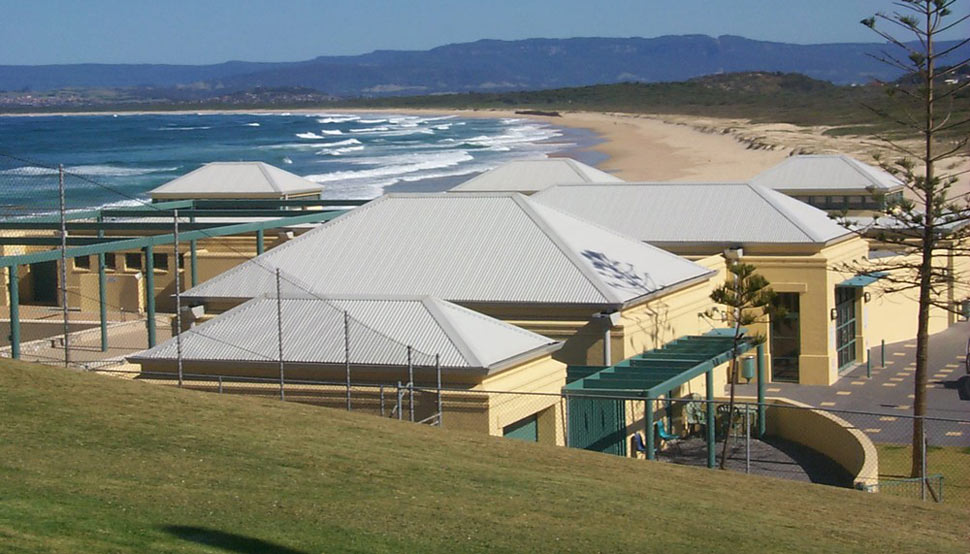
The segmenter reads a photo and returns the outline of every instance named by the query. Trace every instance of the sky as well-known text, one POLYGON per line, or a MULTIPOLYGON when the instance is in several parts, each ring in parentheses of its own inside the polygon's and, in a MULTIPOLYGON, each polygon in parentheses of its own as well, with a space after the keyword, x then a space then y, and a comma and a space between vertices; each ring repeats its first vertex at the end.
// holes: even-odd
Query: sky
MULTIPOLYGON (((799 43, 874 42, 878 38, 858 21, 878 11, 892 11, 892 0, 411 0, 0 0, 0 64, 19 65, 67 63, 147 63, 206 64, 234 60, 259 61, 297 61, 324 55, 354 55, 380 49, 423 50, 450 43, 490 39, 657 36, 687 34, 738 35, 754 39, 799 43)), ((970 28, 956 29, 950 38, 970 35, 970 28)))

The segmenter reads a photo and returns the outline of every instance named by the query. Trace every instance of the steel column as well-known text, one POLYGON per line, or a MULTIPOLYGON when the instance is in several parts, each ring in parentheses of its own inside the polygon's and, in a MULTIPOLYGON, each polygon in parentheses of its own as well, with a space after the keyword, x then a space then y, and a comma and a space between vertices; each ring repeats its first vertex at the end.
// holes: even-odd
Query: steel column
POLYGON ((156 344, 155 298, 154 281, 154 262, 153 258, 154 252, 154 246, 150 244, 145 247, 144 251, 146 260, 145 265, 145 286, 146 290, 147 328, 148 347, 152 349, 156 344))
POLYGON ((19 283, 18 266, 12 265, 8 267, 8 275, 9 277, 8 288, 10 299, 10 331, 11 353, 12 358, 20 359, 20 331, 19 308, 19 283))
MULTIPOLYGON (((194 287, 198 285, 197 260, 197 240, 190 240, 190 272, 191 286, 194 287)), ((195 218, 193 215, 190 219, 191 224, 195 222, 195 218)))
POLYGON ((256 230, 256 250, 258 256, 264 253, 264 229, 261 228, 256 230))
POLYGON ((759 439, 765 436, 766 430, 766 414, 765 395, 766 379, 765 360, 764 343, 759 343, 756 349, 757 359, 757 399, 758 405, 757 409, 758 413, 758 431, 757 435, 759 439))
POLYGON ((98 253, 98 276, 99 298, 100 343, 101 352, 106 352, 108 348, 107 311, 106 288, 107 283, 106 278, 105 253, 98 253))
POLYGON ((649 398, 645 400, 645 422, 646 430, 645 435, 646 449, 647 451, 646 456, 648 460, 654 460, 656 455, 655 450, 655 433, 654 410, 654 400, 649 398))
POLYGON ((713 469, 716 463, 715 446, 715 431, 714 396, 713 391, 714 387, 713 370, 712 368, 705 373, 706 397, 706 431, 707 453, 707 467, 713 469))

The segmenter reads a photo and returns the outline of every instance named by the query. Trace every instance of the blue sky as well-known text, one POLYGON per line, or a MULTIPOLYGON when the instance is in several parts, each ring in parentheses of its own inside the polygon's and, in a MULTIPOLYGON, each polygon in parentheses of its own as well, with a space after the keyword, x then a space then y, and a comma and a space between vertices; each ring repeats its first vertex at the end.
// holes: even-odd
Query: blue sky
MULTIPOLYGON (((426 49, 445 44, 489 38, 510 40, 536 37, 559 38, 582 36, 658 36, 668 34, 733 34, 757 39, 800 43, 871 42, 877 38, 857 21, 877 11, 891 11, 891 0, 396 0, 0 0, 0 64, 99 63, 215 63, 230 60, 265 61, 295 61, 323 55, 359 54, 378 49, 426 49)), ((961 29, 954 36, 967 34, 968 29, 961 29)))

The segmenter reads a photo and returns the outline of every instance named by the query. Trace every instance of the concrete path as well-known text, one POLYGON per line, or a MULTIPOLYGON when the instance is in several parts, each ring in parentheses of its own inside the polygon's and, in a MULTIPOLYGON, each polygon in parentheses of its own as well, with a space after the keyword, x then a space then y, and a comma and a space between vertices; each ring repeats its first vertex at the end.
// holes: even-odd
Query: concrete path
MULTIPOLYGON (((841 412, 836 414, 848 420, 867 433, 874 441, 905 444, 910 442, 912 422, 907 416, 912 414, 914 386, 916 339, 886 345, 885 368, 881 364, 882 353, 879 344, 872 349, 871 377, 867 377, 865 365, 861 365, 844 374, 838 382, 831 386, 812 386, 783 383, 770 383, 766 389, 767 396, 787 398, 819 408, 841 412), (879 415, 847 413, 852 412, 871 412, 879 415)), ((970 323, 961 322, 931 337, 929 359, 928 410, 927 417, 963 420, 959 422, 928 422, 927 429, 930 445, 970 446, 970 399, 961 397, 959 386, 961 379, 967 379, 965 362, 970 323)), ((738 393, 754 397, 756 390, 753 383, 738 388, 738 393)))

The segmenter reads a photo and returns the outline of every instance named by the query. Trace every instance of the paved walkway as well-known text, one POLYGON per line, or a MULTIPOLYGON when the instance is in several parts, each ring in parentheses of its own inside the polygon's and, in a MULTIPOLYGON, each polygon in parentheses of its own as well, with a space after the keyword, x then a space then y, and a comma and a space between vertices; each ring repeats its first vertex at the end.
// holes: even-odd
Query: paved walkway
MULTIPOLYGON (((882 368, 880 346, 873 347, 871 377, 867 377, 865 365, 854 368, 832 386, 813 386, 771 382, 766 389, 767 397, 784 397, 826 410, 872 412, 880 415, 869 415, 846 413, 837 414, 862 429, 876 442, 908 444, 913 422, 905 416, 912 414, 914 386, 916 339, 886 345, 886 365, 882 368)), ((965 359, 970 323, 961 322, 931 337, 929 359, 929 380, 927 394, 927 416, 963 420, 964 423, 929 422, 928 437, 931 445, 970 446, 970 399, 962 398, 959 389, 960 379, 966 379, 965 359)), ((757 393, 754 383, 737 388, 740 395, 753 396, 757 393)))

